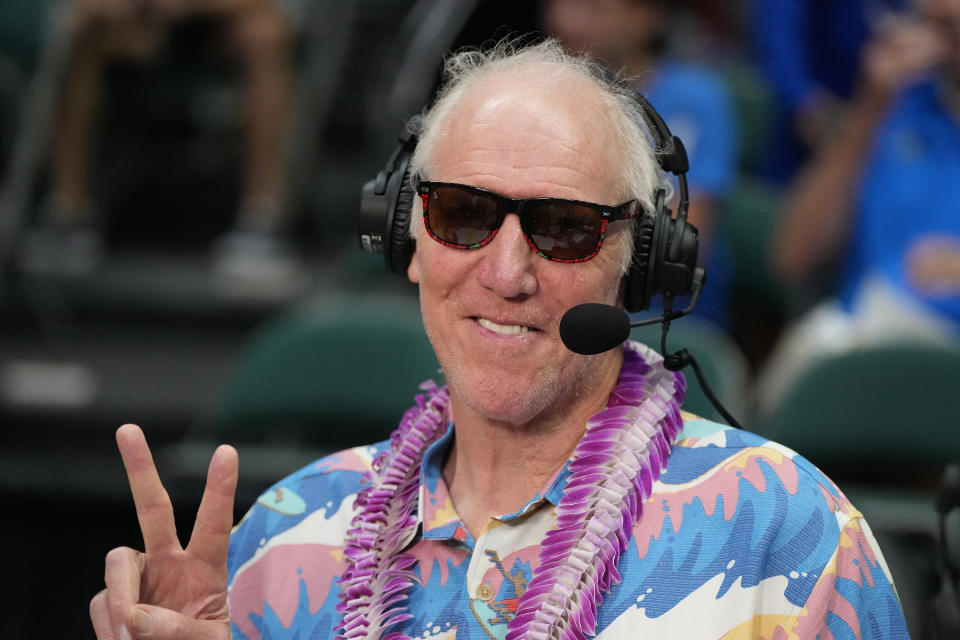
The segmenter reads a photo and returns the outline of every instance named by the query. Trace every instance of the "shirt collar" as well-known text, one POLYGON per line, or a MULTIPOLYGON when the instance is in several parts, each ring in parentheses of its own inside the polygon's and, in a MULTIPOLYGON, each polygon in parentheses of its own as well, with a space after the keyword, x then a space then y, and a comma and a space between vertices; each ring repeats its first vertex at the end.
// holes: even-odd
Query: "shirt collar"
MULTIPOLYGON (((473 547, 473 540, 462 524, 450 498, 446 484, 442 476, 443 465, 454 438, 454 430, 452 422, 443 436, 430 445, 424 455, 420 473, 420 498, 418 508, 418 517, 422 527, 422 534, 424 539, 448 540, 453 539, 473 547)), ((548 502, 557 506, 570 475, 570 459, 519 511, 499 516, 498 520, 505 522, 527 515, 543 503, 548 502)))

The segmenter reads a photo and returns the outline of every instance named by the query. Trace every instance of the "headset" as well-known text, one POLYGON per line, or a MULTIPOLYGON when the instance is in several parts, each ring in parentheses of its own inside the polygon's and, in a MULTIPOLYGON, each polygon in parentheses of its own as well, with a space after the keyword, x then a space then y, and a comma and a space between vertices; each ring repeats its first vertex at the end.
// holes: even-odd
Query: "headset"
MULTIPOLYGON (((631 91, 635 97, 653 143, 658 164, 664 171, 677 176, 680 196, 675 219, 666 202, 666 193, 662 187, 655 191, 653 211, 645 211, 635 220, 633 261, 625 280, 625 309, 632 313, 649 309, 651 298, 656 295, 663 295, 665 312, 675 296, 693 296, 692 305, 682 312, 674 312, 673 318, 690 311, 704 283, 704 269, 697 267, 698 230, 686 221, 689 202, 686 174, 689 169, 688 157, 682 141, 671 133, 662 117, 642 95, 631 91)), ((405 130, 384 169, 362 187, 358 235, 360 246, 366 251, 383 254, 389 271, 405 275, 415 247, 408 233, 415 195, 409 170, 410 160, 418 140, 416 135, 405 130)))

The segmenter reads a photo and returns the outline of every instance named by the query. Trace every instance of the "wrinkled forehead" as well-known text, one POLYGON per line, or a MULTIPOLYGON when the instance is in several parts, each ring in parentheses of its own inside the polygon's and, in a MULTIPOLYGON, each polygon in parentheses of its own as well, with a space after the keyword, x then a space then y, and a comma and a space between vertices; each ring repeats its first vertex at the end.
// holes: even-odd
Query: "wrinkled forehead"
POLYGON ((509 172, 543 183, 529 185, 532 192, 552 187, 549 193, 514 194, 586 198, 585 189, 596 201, 607 201, 620 191, 620 170, 623 154, 600 89, 591 80, 572 73, 552 70, 538 74, 534 69, 498 71, 476 81, 470 85, 438 126, 438 135, 429 161, 431 173, 445 179, 476 177, 505 178, 509 172))

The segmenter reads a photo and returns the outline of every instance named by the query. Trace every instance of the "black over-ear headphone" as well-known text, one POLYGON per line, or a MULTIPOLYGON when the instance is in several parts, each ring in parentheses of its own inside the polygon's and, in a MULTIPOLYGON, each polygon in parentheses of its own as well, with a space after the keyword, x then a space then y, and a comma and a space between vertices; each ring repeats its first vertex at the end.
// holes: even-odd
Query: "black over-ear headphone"
MULTIPOLYGON (((685 147, 680 139, 672 135, 662 117, 642 95, 635 94, 655 146, 656 157, 661 168, 678 177, 680 198, 675 219, 665 201, 665 192, 661 187, 656 190, 654 212, 644 211, 635 223, 635 244, 633 261, 625 282, 625 309, 631 313, 648 309, 653 295, 683 296, 697 294, 703 282, 701 269, 699 278, 694 278, 698 251, 697 229, 687 222, 688 194, 686 175, 689 165, 685 147)), ((415 194, 409 175, 410 160, 417 143, 417 137, 407 131, 400 139, 385 168, 363 186, 358 232, 360 244, 364 250, 384 254, 387 268, 396 273, 405 274, 413 253, 413 243, 408 234, 415 194)))

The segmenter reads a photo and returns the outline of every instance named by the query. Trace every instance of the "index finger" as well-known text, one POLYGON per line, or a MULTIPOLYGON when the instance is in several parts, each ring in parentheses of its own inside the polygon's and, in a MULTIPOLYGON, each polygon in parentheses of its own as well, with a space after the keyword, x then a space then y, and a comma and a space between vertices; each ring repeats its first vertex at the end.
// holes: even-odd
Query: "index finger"
POLYGON ((141 429, 137 425, 128 424, 119 428, 116 433, 116 439, 127 474, 134 500, 146 551, 150 552, 169 547, 179 548, 179 541, 176 534, 173 508, 168 495, 161 482, 145 437, 141 429))

